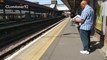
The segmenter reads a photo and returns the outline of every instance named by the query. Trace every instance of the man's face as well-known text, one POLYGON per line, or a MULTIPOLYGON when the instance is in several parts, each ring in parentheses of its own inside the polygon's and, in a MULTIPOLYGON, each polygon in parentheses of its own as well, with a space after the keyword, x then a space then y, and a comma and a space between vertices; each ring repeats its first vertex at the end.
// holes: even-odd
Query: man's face
POLYGON ((85 6, 82 2, 80 5, 83 10, 85 7, 85 6))

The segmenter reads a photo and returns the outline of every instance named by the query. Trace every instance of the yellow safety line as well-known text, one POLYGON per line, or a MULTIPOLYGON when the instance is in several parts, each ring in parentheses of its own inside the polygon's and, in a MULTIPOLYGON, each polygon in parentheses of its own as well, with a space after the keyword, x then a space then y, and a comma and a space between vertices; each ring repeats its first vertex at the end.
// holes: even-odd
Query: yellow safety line
POLYGON ((42 47, 41 51, 37 52, 40 54, 36 55, 38 56, 33 59, 36 60, 34 59, 39 58, 37 60, 41 59, 40 58, 48 48, 51 44, 56 38, 57 35, 58 36, 58 35, 63 29, 66 25, 68 23, 66 21, 62 22, 66 24, 62 24, 62 26, 60 26, 60 27, 56 29, 57 30, 51 33, 52 35, 56 35, 56 36, 54 36, 50 37, 47 43, 46 43, 44 47, 42 47))

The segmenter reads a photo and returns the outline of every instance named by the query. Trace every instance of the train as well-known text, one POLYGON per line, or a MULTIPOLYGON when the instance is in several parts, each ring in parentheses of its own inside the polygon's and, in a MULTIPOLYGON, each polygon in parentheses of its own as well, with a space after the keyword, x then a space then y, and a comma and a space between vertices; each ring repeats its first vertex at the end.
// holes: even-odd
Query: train
POLYGON ((0 0, 0 22, 3 23, 3 22, 7 23, 11 22, 11 23, 19 21, 26 21, 39 20, 53 18, 60 16, 62 16, 62 14, 63 12, 56 10, 58 9, 53 9, 49 7, 48 7, 35 3, 23 0, 0 0))
POLYGON ((23 0, 0 0, 0 48, 1 46, 0 51, 0 59, 4 58, 5 56, 6 54, 7 56, 8 51, 10 54, 10 50, 13 51, 13 50, 18 48, 22 46, 19 45, 23 45, 31 41, 32 40, 28 40, 23 42, 23 38, 25 38, 27 36, 31 35, 31 34, 39 32, 43 30, 44 32, 42 32, 39 34, 37 36, 45 32, 45 29, 46 30, 50 29, 62 21, 64 20, 62 19, 66 17, 63 15, 63 11, 58 11, 57 9, 49 8, 51 7, 46 7, 46 6, 31 2, 23 0), (16 46, 13 48, 9 48, 9 47, 13 46, 11 47, 16 46), (14 45, 15 44, 17 45, 14 45))

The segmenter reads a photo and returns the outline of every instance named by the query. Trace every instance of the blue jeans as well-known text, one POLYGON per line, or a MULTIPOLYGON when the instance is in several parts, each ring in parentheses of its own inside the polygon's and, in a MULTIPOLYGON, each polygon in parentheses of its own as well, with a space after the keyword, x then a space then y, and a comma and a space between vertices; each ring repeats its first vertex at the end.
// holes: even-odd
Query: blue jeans
POLYGON ((84 30, 80 29, 80 37, 83 44, 83 48, 85 49, 82 50, 88 50, 89 52, 90 48, 90 38, 91 30, 84 30))

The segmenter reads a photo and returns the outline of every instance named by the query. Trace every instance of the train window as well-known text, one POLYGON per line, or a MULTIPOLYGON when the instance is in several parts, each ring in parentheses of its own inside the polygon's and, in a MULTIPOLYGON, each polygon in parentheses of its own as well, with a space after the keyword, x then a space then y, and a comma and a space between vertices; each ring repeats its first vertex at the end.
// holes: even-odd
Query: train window
POLYGON ((30 12, 26 10, 22 10, 22 14, 28 13, 30 12))
POLYGON ((26 11, 25 16, 25 20, 31 20, 31 16, 29 12, 28 14, 26 11))
POLYGON ((35 15, 34 11, 32 11, 30 12, 31 16, 31 19, 35 20, 33 19, 35 19, 35 15))
POLYGON ((3 21, 3 15, 0 15, 0 21, 3 21))
POLYGON ((0 21, 3 21, 3 9, 0 9, 0 21))
POLYGON ((38 13, 40 12, 36 13, 35 12, 36 18, 37 19, 41 19, 42 17, 42 13, 38 13))
POLYGON ((21 17, 23 20, 24 22, 26 19, 26 18, 25 14, 30 12, 26 10, 21 10, 21 17))
POLYGON ((20 11, 19 10, 15 10, 8 9, 4 10, 6 11, 6 20, 10 21, 14 21, 12 20, 17 21, 21 19, 20 11))

